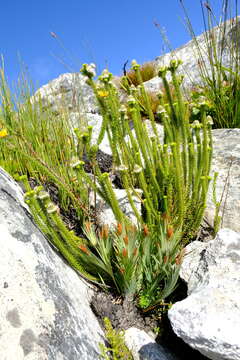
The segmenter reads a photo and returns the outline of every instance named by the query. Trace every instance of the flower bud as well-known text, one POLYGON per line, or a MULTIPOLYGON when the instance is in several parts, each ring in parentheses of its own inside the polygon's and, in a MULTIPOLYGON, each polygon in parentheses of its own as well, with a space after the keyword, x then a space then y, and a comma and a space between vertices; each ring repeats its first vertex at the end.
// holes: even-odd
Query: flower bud
POLYGON ((52 214, 60 212, 59 211, 59 210, 58 206, 51 202, 47 205, 46 209, 48 214, 52 214))
POLYGON ((83 75, 89 77, 87 78, 92 78, 96 76, 96 70, 95 72, 96 65, 92 63, 90 64, 83 64, 81 69, 80 71, 83 75))

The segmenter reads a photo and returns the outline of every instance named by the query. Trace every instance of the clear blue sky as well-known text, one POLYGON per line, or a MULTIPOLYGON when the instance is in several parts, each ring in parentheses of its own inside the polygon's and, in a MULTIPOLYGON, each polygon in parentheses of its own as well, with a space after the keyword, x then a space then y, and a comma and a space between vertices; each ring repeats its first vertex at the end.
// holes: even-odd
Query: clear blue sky
MULTIPOLYGON (((78 71, 82 63, 89 62, 95 62, 100 72, 106 65, 115 75, 120 75, 125 61, 135 59, 140 63, 153 59, 167 51, 159 30, 154 24, 154 20, 165 30, 172 47, 177 48, 191 39, 184 25, 184 16, 179 0, 84 0, 43 0, 39 1, 31 0, 9 0, 1 1, 0 52, 4 58, 6 72, 10 83, 17 80, 20 68, 20 59, 28 69, 31 78, 36 86, 43 85, 65 72, 78 71), (51 37, 50 32, 56 32, 58 39, 51 37)), ((183 0, 193 24, 198 35, 204 30, 199 0, 183 0)), ((211 3, 215 13, 219 16, 222 0, 212 0, 211 3)))

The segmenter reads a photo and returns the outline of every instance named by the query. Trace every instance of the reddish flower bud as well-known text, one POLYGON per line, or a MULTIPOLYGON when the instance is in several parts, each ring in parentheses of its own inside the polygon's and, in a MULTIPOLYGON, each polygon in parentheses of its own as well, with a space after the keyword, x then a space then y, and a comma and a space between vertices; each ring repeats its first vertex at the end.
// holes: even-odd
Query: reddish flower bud
POLYGON ((175 259, 176 266, 177 265, 181 265, 183 261, 184 255, 185 257, 186 250, 184 249, 182 249, 179 253, 175 259))
POLYGON ((128 252, 126 248, 123 248, 123 249, 122 253, 123 257, 127 257, 128 256, 128 252))
POLYGON ((88 255, 89 253, 89 252, 86 246, 82 244, 80 244, 79 247, 79 249, 83 252, 88 255))
POLYGON ((167 237, 169 240, 172 236, 174 232, 172 227, 168 227, 167 232, 167 237))
POLYGON ((162 219, 168 222, 172 219, 171 218, 167 213, 168 212, 164 212, 164 214, 163 212, 161 216, 162 218, 162 219))
POLYGON ((143 226, 143 232, 144 236, 148 236, 149 234, 149 230, 146 224, 143 226))
POLYGON ((91 225, 93 225, 89 222, 85 222, 85 225, 84 223, 86 231, 89 232, 91 231, 91 225))
POLYGON ((126 234, 123 238, 125 245, 128 245, 128 240, 129 240, 127 235, 126 234))
POLYGON ((134 256, 136 256, 138 252, 137 248, 134 248, 133 253, 134 256))
POLYGON ((122 233, 122 225, 123 224, 119 223, 117 225, 117 230, 116 231, 118 235, 121 235, 122 233))
POLYGON ((99 234, 100 238, 105 239, 105 241, 108 237, 109 233, 109 229, 108 225, 103 225, 99 234))

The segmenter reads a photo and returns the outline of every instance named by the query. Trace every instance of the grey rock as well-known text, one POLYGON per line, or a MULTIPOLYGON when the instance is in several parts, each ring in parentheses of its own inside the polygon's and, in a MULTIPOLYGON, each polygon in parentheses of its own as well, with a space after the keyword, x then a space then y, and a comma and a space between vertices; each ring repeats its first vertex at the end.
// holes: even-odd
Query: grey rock
MULTIPOLYGON (((240 135, 240 129, 215 129, 212 131, 213 137, 213 154, 211 174, 213 179, 214 172, 218 172, 218 176, 216 186, 216 193, 217 201, 222 200, 220 216, 222 214, 222 220, 221 227, 227 227, 238 232, 240 231, 240 224, 239 220, 240 212, 240 141, 239 143, 240 135)), ((211 224, 213 224, 215 212, 215 206, 213 202, 213 182, 211 182, 208 195, 207 208, 205 214, 207 221, 211 224)))
POLYGON ((134 360, 176 360, 176 357, 174 356, 160 345, 155 342, 154 338, 149 335, 144 331, 133 327, 126 330, 124 335, 126 344, 132 353, 134 360))
MULTIPOLYGON (((87 126, 92 126, 93 128, 92 135, 91 144, 97 144, 98 137, 101 129, 102 123, 102 116, 98 114, 88 113, 71 112, 70 114, 69 112, 69 124, 72 130, 75 128, 79 128, 83 130, 87 128, 87 126)), ((100 145, 99 144, 99 149, 105 153, 111 155, 112 153, 108 138, 107 133, 105 133, 104 137, 100 145)))
POLYGON ((49 108, 57 113, 68 110, 82 113, 85 112, 95 113, 98 112, 98 108, 96 99, 90 86, 86 84, 86 78, 82 74, 78 73, 66 73, 61 75, 47 84, 38 89, 34 96, 32 100, 37 101, 40 99, 43 106, 49 108))
MULTIPOLYGON (((219 59, 222 50, 222 64, 223 66, 232 68, 231 63, 231 56, 239 56, 235 50, 240 48, 235 44, 239 42, 240 24, 240 15, 236 22, 229 20, 225 22, 226 29, 225 38, 226 40, 224 45, 222 41, 223 27, 223 23, 215 27, 207 33, 203 33, 182 46, 168 53, 158 57, 155 60, 157 68, 164 66, 168 66, 172 59, 181 59, 184 63, 178 67, 178 73, 184 75, 183 86, 186 90, 202 83, 202 79, 201 77, 199 63, 204 64, 209 74, 211 74, 210 66, 207 54, 212 51, 212 45, 206 40, 211 34, 215 37, 216 45, 216 49, 219 59), (201 55, 200 57, 196 42, 201 50, 201 55), (230 55, 232 51, 234 55, 230 55)), ((147 89, 154 92, 158 92, 160 89, 162 84, 161 79, 156 77, 150 80, 144 84, 147 89)))
POLYGON ((1 234, 0 241, 1 252, 0 273, 0 297, 1 301, 0 318, 0 349, 1 359, 8 360, 21 360, 26 357, 31 360, 70 360, 79 359, 94 360, 99 358, 99 342, 103 342, 103 334, 97 320, 90 309, 89 302, 93 293, 85 281, 59 257, 35 225, 24 201, 21 188, 0 168, 0 230, 1 234))
MULTIPOLYGON (((196 271, 199 264, 199 262, 207 246, 206 242, 197 241, 193 241, 193 242, 186 246, 185 250, 186 250, 184 257, 184 260, 181 267, 180 272, 180 277, 187 283, 191 282, 191 277, 196 271)), ((188 292, 189 294, 189 290, 188 288, 188 292)))
MULTIPOLYGON (((240 305, 239 301, 240 287, 240 234, 228 229, 222 229, 218 233, 215 239, 205 243, 206 247, 199 252, 198 264, 195 263, 191 268, 192 273, 188 278, 188 297, 182 301, 175 303, 169 311, 168 316, 175 333, 191 346, 199 351, 205 356, 213 360, 236 360, 240 358, 240 343, 239 339, 240 327, 240 305)), ((188 268, 191 263, 187 260, 183 260, 183 268, 188 268)))
MULTIPOLYGON (((114 228, 117 224, 116 219, 110 206, 97 195, 96 198, 96 206, 98 221, 100 225, 108 224, 109 228, 114 228)), ((126 190, 122 189, 114 189, 114 192, 119 203, 119 205, 124 214, 131 220, 133 224, 137 224, 137 220, 128 199, 127 195, 126 190)), ((141 200, 135 196, 133 196, 134 203, 139 213, 141 213, 141 200)), ((90 192, 90 201, 91 205, 95 205, 94 202, 94 194, 90 192)), ((136 189, 136 190, 141 198, 142 193, 141 189, 136 189)))

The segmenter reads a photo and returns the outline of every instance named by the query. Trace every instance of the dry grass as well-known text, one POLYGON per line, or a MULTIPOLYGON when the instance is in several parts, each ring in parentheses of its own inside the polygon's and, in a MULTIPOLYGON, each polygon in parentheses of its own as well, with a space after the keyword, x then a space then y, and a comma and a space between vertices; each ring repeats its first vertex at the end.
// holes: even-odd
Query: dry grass
MULTIPOLYGON (((140 66, 140 71, 143 83, 149 80, 150 80, 156 76, 157 76, 157 72, 156 67, 154 62, 147 62, 140 66)), ((134 70, 131 70, 126 73, 126 76, 129 82, 129 86, 130 85, 138 86, 139 84, 136 74, 134 70)))

